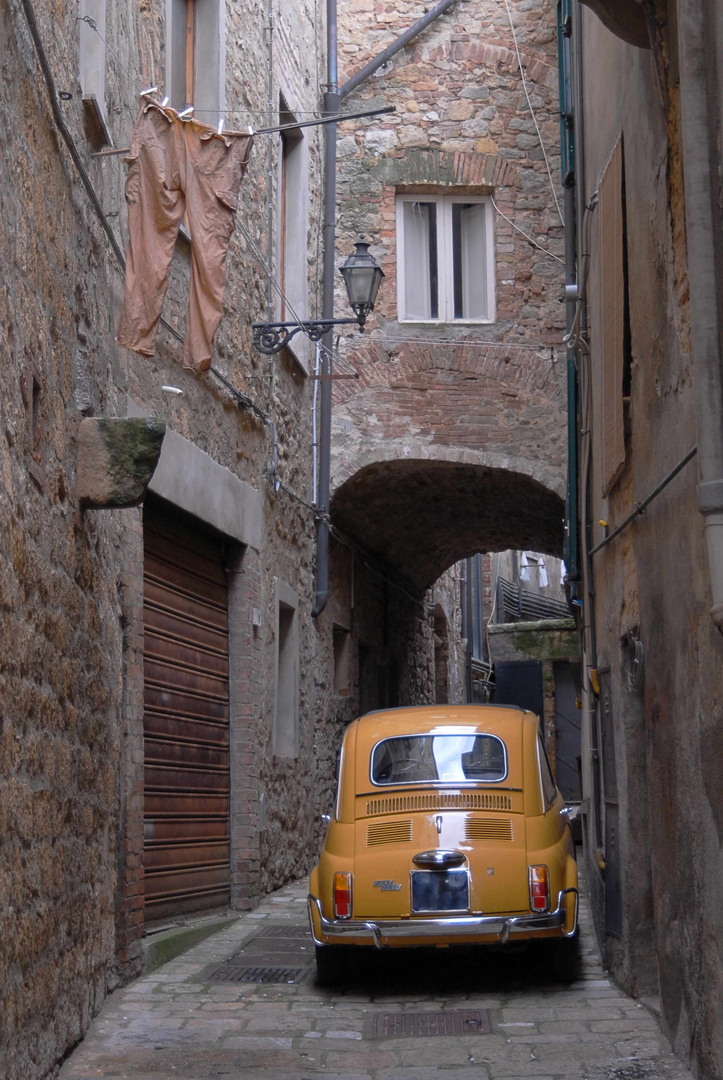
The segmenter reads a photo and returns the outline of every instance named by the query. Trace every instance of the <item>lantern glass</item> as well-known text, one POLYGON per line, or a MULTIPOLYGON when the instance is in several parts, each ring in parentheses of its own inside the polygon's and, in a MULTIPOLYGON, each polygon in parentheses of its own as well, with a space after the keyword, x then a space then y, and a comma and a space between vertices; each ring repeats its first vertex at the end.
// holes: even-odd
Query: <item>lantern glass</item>
POLYGON ((369 252, 369 243, 362 238, 355 243, 355 250, 340 268, 346 287, 350 305, 360 319, 364 319, 373 309, 381 281, 384 276, 383 272, 369 252))

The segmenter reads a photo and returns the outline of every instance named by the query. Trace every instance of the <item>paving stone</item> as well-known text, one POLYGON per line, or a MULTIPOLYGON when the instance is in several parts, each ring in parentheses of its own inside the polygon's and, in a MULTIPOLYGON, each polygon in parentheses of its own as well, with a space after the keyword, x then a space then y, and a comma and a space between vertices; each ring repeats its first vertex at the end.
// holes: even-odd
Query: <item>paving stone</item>
MULTIPOLYGON (((517 965, 513 981, 501 967, 499 984, 487 991, 487 972, 478 992, 466 984, 454 993, 448 961, 435 955, 425 967, 410 960, 407 974, 403 958, 391 969, 382 962, 353 975, 358 981, 334 991, 317 987, 312 976, 297 986, 210 985, 198 981, 211 959, 222 963, 267 925, 305 925, 301 904, 293 903, 299 893, 284 890, 283 902, 264 905, 270 911, 245 914, 210 947, 208 940, 151 975, 112 995, 91 1027, 86 1038, 61 1069, 60 1080, 88 1080, 106 1077, 140 1080, 318 1080, 523 1080, 610 1080, 616 1070, 639 1066, 641 1080, 692 1080, 672 1053, 653 1016, 604 978, 584 979, 570 985, 540 983, 538 970, 517 965), (370 1037, 377 1014, 451 1010, 462 1008, 489 1009, 493 1032, 488 1035, 442 1036, 379 1040, 370 1037), (402 984, 408 974, 411 993, 403 993, 402 984)), ((581 931, 594 949, 594 937, 588 921, 581 931)))
POLYGON ((446 1068, 441 1072, 435 1067, 422 1067, 396 1068, 392 1070, 381 1070, 376 1073, 376 1080, 486 1080, 489 1076, 487 1069, 474 1062, 470 1062, 467 1067, 455 1068, 446 1068))

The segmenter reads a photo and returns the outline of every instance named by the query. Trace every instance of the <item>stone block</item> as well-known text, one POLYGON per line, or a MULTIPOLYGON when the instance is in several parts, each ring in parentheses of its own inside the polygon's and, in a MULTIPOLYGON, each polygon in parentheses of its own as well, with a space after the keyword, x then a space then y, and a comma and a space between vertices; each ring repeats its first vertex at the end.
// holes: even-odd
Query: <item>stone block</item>
POLYGON ((152 418, 87 418, 80 422, 78 433, 78 457, 77 490, 81 505, 88 509, 105 509, 134 507, 142 501, 159 460, 166 427, 165 422, 152 418))

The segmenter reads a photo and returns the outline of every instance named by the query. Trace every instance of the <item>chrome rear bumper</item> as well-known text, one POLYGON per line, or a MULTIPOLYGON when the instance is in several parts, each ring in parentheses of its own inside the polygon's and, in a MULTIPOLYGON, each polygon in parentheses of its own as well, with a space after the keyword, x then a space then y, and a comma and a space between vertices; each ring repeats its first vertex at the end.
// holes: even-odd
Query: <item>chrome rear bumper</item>
POLYGON ((462 939, 493 934, 499 944, 504 944, 518 935, 564 928, 567 916, 563 901, 566 894, 574 894, 573 929, 559 936, 572 937, 577 930, 578 908, 578 891, 575 887, 559 891, 555 910, 541 914, 436 917, 432 918, 413 918, 377 921, 367 920, 325 919, 319 899, 309 894, 308 901, 312 936, 316 945, 329 944, 317 937, 313 914, 315 909, 324 937, 342 937, 356 941, 366 941, 381 949, 394 940, 409 938, 443 938, 462 939))

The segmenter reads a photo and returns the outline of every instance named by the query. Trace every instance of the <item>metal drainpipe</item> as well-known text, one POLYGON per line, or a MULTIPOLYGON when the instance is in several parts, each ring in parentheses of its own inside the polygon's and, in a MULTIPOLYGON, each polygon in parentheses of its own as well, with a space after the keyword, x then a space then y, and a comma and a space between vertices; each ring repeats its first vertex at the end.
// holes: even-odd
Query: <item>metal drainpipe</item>
MULTIPOLYGON (((323 100, 325 115, 337 115, 342 99, 347 95, 449 8, 457 0, 442 0, 340 88, 338 87, 337 46, 337 0, 327 0, 327 87, 323 100)), ((324 173, 323 277, 322 302, 322 318, 333 318, 335 269, 336 161, 337 124, 326 125, 324 173)), ((323 379, 321 391, 319 453, 319 495, 318 508, 321 514, 328 518, 330 503, 330 470, 332 402, 332 379, 323 379)), ((329 526, 327 520, 319 519, 317 525, 316 597, 311 617, 318 617, 326 607, 329 591, 329 526)), ((322 374, 332 375, 333 330, 329 330, 323 339, 322 374)))
POLYGON ((711 616, 718 629, 723 628, 723 388, 721 328, 721 289, 723 285, 723 254, 720 235, 721 221, 716 201, 719 179, 717 175, 717 145, 723 123, 715 111, 720 89, 716 41, 723 33, 721 17, 715 15, 711 5, 700 0, 679 0, 678 7, 682 147, 683 151, 686 235, 700 480, 697 491, 699 512, 704 516, 712 596, 711 616))
POLYGON ((467 645, 466 662, 467 704, 473 704, 473 669, 472 665, 474 645, 474 601, 475 597, 473 592, 474 580, 473 564, 475 560, 471 557, 466 560, 467 587, 466 594, 467 645))
MULTIPOLYGON (((267 264, 270 270, 273 268, 274 204, 273 192, 274 184, 274 135, 267 135, 268 143, 267 182, 267 264)), ((268 15, 268 31, 269 35, 268 58, 267 89, 268 127, 273 126, 274 122, 273 64, 274 60, 273 47, 274 29, 273 0, 269 0, 268 15)), ((274 321, 274 297, 272 279, 268 275, 267 282, 267 317, 269 322, 274 321)))
MULTIPOLYGON (((574 348, 567 348, 567 411, 568 463, 565 552, 566 569, 571 587, 571 594, 576 595, 579 582, 578 537, 577 443, 578 439, 577 379, 574 348)), ((577 268, 576 215, 576 194, 574 185, 570 185, 564 189, 565 243, 565 286, 575 287, 578 282, 577 268)), ((576 299, 568 299, 566 303, 566 332, 570 335, 575 320, 577 305, 576 299)))
POLYGON ((383 65, 456 2, 456 0, 441 0, 434 7, 365 66, 339 89, 340 98, 344 98, 353 90, 383 65))
MULTIPOLYGON (((321 380, 320 409, 318 510, 324 517, 317 520, 316 598, 311 617, 318 617, 326 607, 329 591, 329 532, 330 480, 332 394, 332 382, 330 377, 321 380)), ((325 130, 323 250, 322 318, 333 318, 334 300, 337 123, 330 123, 325 130)), ((341 100, 337 91, 337 0, 327 0, 327 85, 323 100, 324 113, 331 116, 338 113, 341 100)), ((332 376, 333 327, 322 338, 322 352, 321 375, 332 376)))

